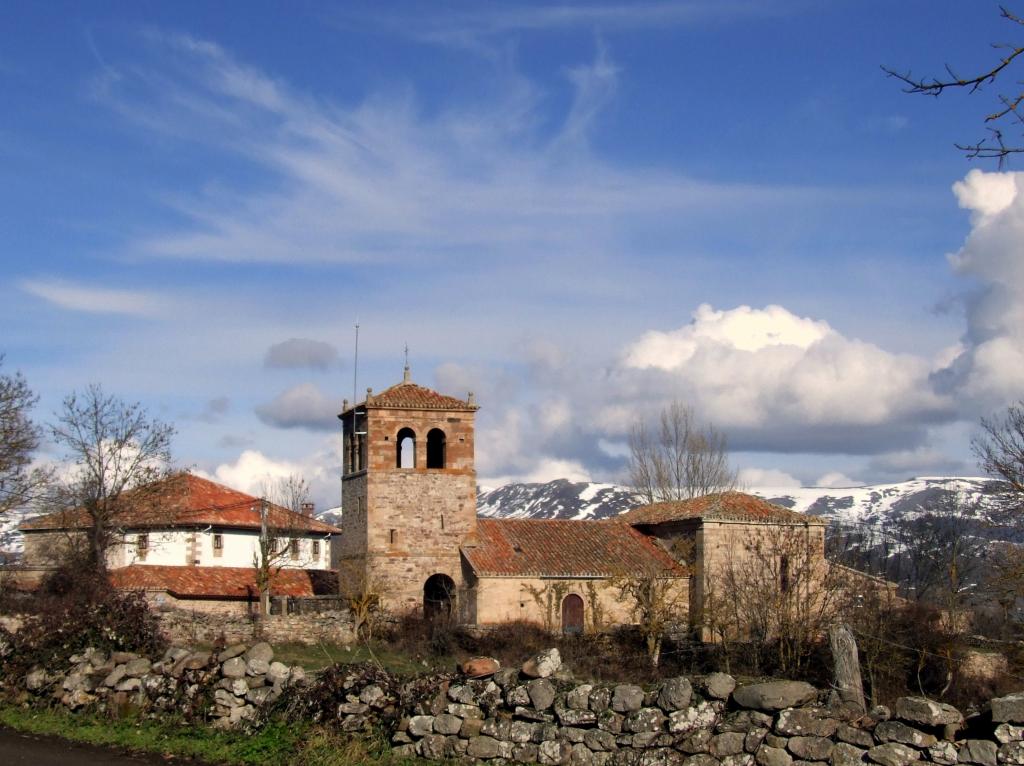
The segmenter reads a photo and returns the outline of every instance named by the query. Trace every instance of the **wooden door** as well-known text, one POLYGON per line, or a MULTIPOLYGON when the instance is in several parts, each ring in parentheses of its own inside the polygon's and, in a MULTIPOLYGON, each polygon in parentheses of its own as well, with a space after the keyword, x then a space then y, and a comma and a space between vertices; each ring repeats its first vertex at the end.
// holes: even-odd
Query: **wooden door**
POLYGON ((584 627, 584 604, 583 599, 578 595, 574 594, 570 594, 562 601, 562 632, 568 634, 582 634, 584 627))

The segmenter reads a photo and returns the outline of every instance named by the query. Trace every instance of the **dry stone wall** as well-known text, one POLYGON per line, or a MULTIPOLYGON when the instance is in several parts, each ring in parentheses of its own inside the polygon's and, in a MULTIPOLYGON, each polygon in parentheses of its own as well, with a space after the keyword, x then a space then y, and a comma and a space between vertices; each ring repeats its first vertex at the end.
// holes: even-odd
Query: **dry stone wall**
POLYGON ((195 719, 210 721, 214 727, 227 728, 254 719, 259 708, 276 700, 287 687, 306 683, 304 668, 274 662, 274 652, 269 644, 261 642, 252 645, 236 644, 217 653, 172 647, 159 658, 151 659, 128 652, 104 653, 91 649, 70 658, 71 666, 62 670, 34 668, 24 677, 23 690, 39 700, 48 698, 74 710, 85 708, 118 714, 130 710, 188 716, 195 719))
POLYGON ((738 686, 730 676, 718 672, 698 679, 671 678, 656 686, 579 684, 560 671, 557 652, 549 652, 518 669, 501 669, 488 679, 456 681, 446 685, 435 698, 401 720, 392 740, 400 754, 435 759, 452 758, 499 763, 570 764, 574 766, 657 766, 673 764, 688 766, 910 766, 918 761, 948 766, 971 764, 978 766, 1024 766, 1024 693, 992 701, 991 712, 967 721, 954 707, 921 698, 901 698, 891 710, 880 706, 867 714, 826 704, 826 694, 803 682, 779 681, 738 686))
MULTIPOLYGON (((333 720, 343 731, 356 732, 380 726, 388 732, 397 755, 495 764, 532 763, 579 766, 909 766, 921 765, 1024 766, 1024 692, 992 700, 990 708, 967 719, 952 706, 918 697, 901 698, 890 708, 877 707, 867 714, 827 703, 827 694, 803 682, 779 681, 741 685, 722 672, 696 678, 670 678, 656 685, 579 683, 562 667, 556 649, 529 660, 521 669, 499 669, 495 660, 477 659, 464 669, 483 678, 444 673, 401 681, 378 669, 353 666, 325 672, 334 694, 324 703, 323 688, 310 695, 319 708, 289 708, 319 721, 333 720)), ((259 719, 260 708, 275 701, 288 687, 309 684, 303 670, 274 662, 270 645, 234 645, 217 654, 172 649, 155 661, 120 652, 109 656, 90 651, 76 657, 62 673, 35 668, 23 679, 24 694, 52 698, 69 707, 134 708, 180 712, 183 705, 224 728, 259 719)))

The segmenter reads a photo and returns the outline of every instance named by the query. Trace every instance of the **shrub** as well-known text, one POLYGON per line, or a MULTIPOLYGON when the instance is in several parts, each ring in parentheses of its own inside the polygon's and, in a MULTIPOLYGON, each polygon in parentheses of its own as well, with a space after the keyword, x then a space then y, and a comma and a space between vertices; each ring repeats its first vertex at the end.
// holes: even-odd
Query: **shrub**
POLYGON ((35 596, 27 605, 30 612, 20 630, 0 637, 0 645, 5 645, 4 656, 0 657, 0 670, 4 678, 20 677, 34 666, 55 667, 65 664, 71 656, 89 647, 105 652, 130 651, 151 655, 162 652, 167 644, 159 629, 158 618, 153 614, 141 593, 128 593, 114 590, 102 575, 68 565, 57 570, 44 581, 35 596))

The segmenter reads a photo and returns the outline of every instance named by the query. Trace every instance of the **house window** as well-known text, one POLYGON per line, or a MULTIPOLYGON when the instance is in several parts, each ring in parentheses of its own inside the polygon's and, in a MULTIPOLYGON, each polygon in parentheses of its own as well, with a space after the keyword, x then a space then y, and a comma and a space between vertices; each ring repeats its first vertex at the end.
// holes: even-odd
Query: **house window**
POLYGON ((215 533, 213 536, 213 546, 214 556, 221 556, 223 553, 223 535, 219 533, 215 533))
POLYGON ((299 559, 300 545, 299 540, 293 537, 290 542, 290 555, 292 559, 299 559))
POLYGON ((790 569, 788 556, 783 555, 780 560, 780 589, 782 593, 787 593, 790 588, 790 569))
POLYGON ((389 529, 389 542, 392 547, 398 544, 399 538, 398 529, 389 529))
POLYGON ((315 539, 312 543, 312 554, 314 558, 319 558, 320 554, 320 541, 315 539))
POLYGON ((136 547, 137 557, 141 560, 145 560, 149 547, 148 534, 138 534, 136 542, 136 547))

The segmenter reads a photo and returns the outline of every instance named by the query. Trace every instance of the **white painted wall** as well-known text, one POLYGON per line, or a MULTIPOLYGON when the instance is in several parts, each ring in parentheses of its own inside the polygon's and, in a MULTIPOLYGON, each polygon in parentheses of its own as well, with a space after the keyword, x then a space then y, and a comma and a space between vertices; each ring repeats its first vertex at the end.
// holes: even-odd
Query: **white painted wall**
MULTIPOLYGON (((187 531, 175 530, 150 530, 146 533, 130 532, 125 534, 120 545, 113 546, 108 553, 108 565, 112 568, 134 565, 252 567, 258 548, 259 535, 256 530, 187 531), (148 546, 144 558, 139 554, 138 539, 140 534, 148 534, 148 546), (222 535, 223 547, 218 552, 214 547, 214 534, 222 535), (195 542, 195 562, 191 556, 193 538, 195 542)), ((278 563, 290 568, 317 569, 330 569, 332 561, 331 540, 317 534, 299 538, 298 558, 292 558, 290 551, 278 563), (319 542, 319 555, 313 555, 314 542, 319 542)), ((288 545, 288 539, 282 539, 279 544, 288 545)))

